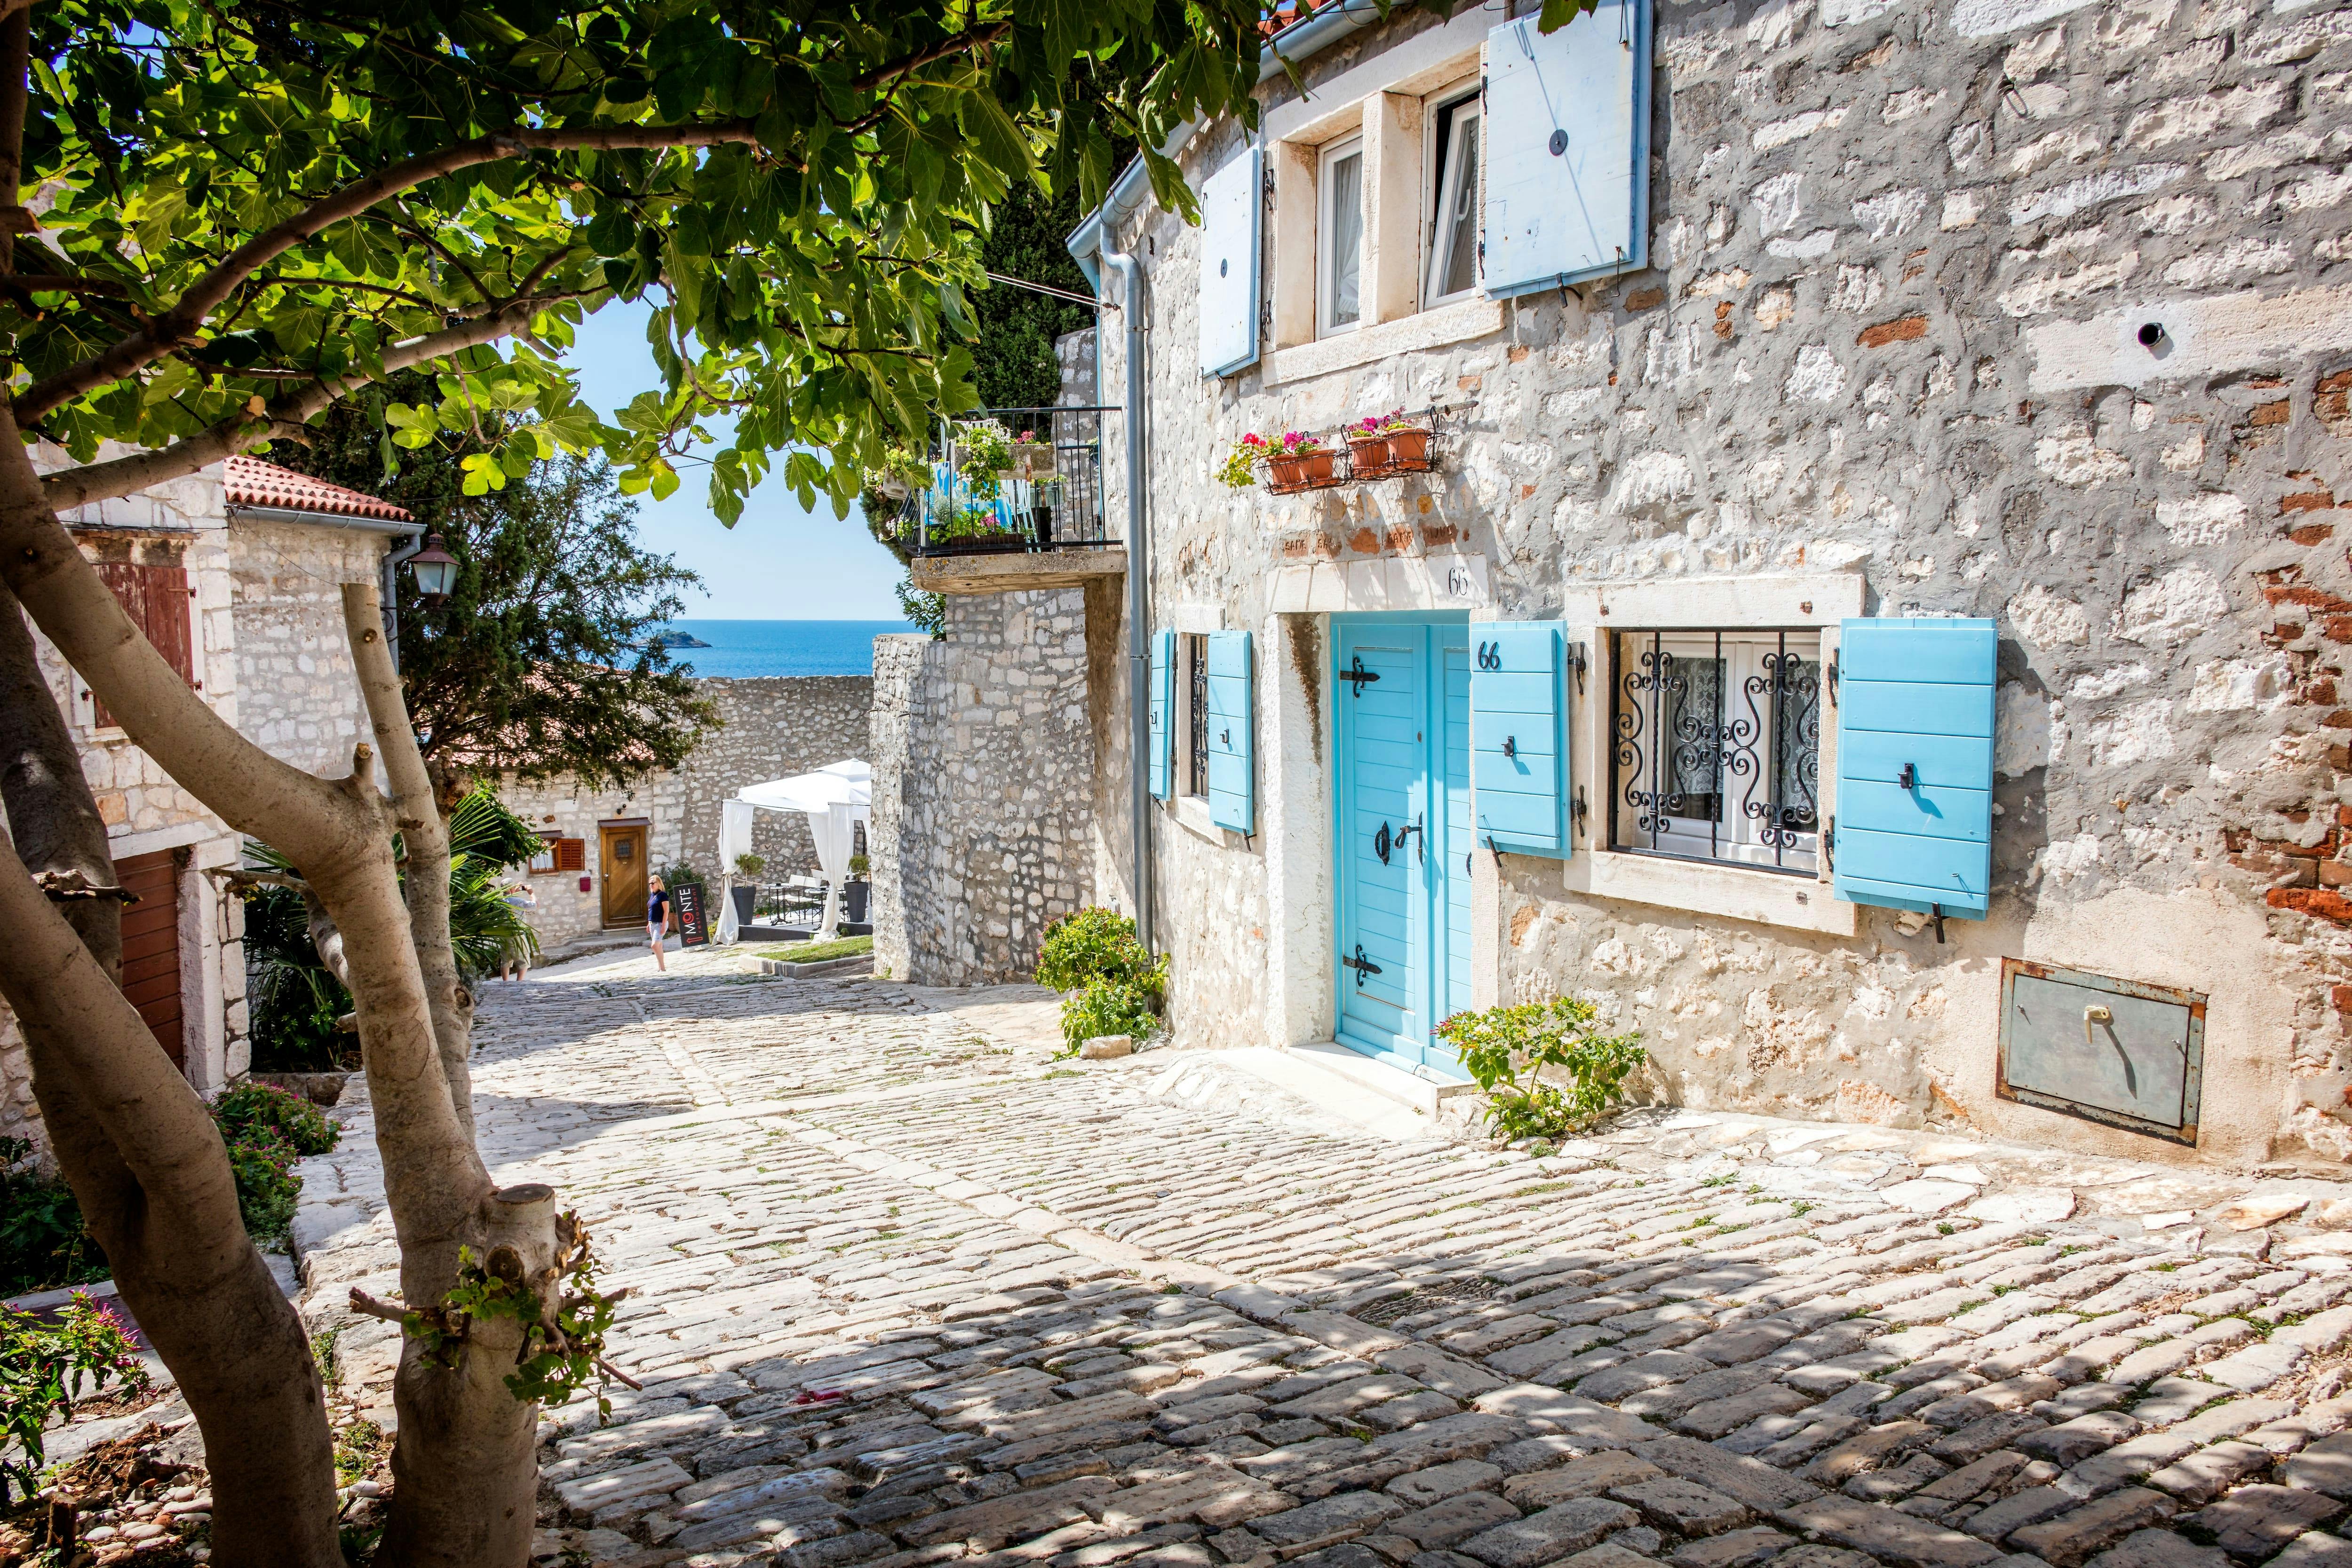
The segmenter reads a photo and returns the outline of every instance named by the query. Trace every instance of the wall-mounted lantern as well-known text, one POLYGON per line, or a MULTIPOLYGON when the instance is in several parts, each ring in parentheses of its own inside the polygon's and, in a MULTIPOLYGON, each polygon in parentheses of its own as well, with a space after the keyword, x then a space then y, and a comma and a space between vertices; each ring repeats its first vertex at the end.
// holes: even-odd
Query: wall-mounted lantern
POLYGON ((439 605, 454 589, 458 561, 444 549, 444 539, 439 534, 427 535, 424 549, 409 559, 408 563, 419 591, 427 605, 439 605))

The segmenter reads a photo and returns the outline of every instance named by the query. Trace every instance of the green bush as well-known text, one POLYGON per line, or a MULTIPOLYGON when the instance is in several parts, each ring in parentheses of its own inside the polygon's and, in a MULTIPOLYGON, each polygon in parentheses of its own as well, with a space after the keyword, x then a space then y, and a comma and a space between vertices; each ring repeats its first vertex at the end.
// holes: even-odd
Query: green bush
POLYGON ((299 1156, 328 1153, 339 1143, 341 1129, 308 1100, 270 1083, 251 1082, 226 1092, 214 1103, 213 1113, 226 1141, 232 1144, 260 1130, 274 1134, 299 1156))
POLYGON ((12 1295, 106 1279, 110 1268, 101 1250, 89 1236, 74 1194, 60 1176, 34 1160, 34 1145, 22 1138, 0 1138, 0 1295, 12 1295))
MULTIPOLYGON (((299 1157, 326 1153, 336 1145, 342 1131, 308 1101, 268 1083, 249 1082, 224 1094, 210 1107, 229 1156, 242 1218, 249 1235, 262 1244, 286 1238, 302 1186, 293 1168, 299 1157)), ((34 1159, 33 1145, 22 1139, 0 1138, 0 1296, 102 1281, 110 1271, 103 1252, 89 1233, 76 1197, 63 1178, 34 1159)))
POLYGON ((1593 1027, 1598 1011, 1589 1000, 1563 998, 1457 1014, 1444 1020, 1433 1032, 1454 1048, 1463 1066, 1490 1099, 1486 1117, 1498 1134, 1507 1139, 1563 1136, 1578 1131, 1622 1099, 1622 1081, 1648 1059, 1635 1033, 1604 1036, 1593 1027))
POLYGON ((1061 992, 1074 990, 1095 979, 1117 980, 1143 989, 1156 1000, 1164 994, 1167 959, 1152 960, 1138 938, 1133 919, 1107 908, 1089 906, 1049 925, 1044 936, 1036 981, 1061 992))
POLYGON ((1088 1039, 1108 1035, 1129 1035, 1139 1041, 1145 1040, 1159 1024, 1153 1002, 1136 988, 1110 981, 1096 980, 1087 983, 1064 1002, 1063 1030, 1070 1051, 1074 1051, 1088 1039))
POLYGON ((1158 1026, 1159 1009, 1165 997, 1169 963, 1165 955, 1154 960, 1139 943, 1132 919, 1108 909, 1090 906, 1055 922, 1045 932, 1035 977, 1039 983, 1066 993, 1061 1017, 1067 1054, 1074 1054, 1085 1040, 1104 1034, 1132 1034, 1139 1043, 1158 1026))
POLYGON ((299 1155, 272 1128, 258 1125, 227 1140, 227 1152, 234 1176, 241 1217, 250 1237, 258 1244, 288 1237, 302 1185, 293 1169, 299 1155))

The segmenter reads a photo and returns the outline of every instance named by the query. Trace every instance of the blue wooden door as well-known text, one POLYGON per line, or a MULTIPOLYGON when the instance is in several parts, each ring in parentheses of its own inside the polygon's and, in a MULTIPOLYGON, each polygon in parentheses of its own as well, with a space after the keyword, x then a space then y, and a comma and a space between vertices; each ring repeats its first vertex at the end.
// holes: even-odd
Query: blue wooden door
POLYGON ((1468 1004, 1470 964, 1469 883, 1465 858, 1471 847, 1469 659, 1465 627, 1397 623, 1341 624, 1334 642, 1338 669, 1335 824, 1339 891, 1338 1034, 1341 1042, 1400 1067, 1462 1077, 1455 1057, 1431 1038, 1436 1020, 1468 1004))
POLYGON ((1336 644, 1339 664, 1337 841, 1341 899, 1339 925, 1340 998, 1339 1027, 1342 1041, 1402 1065, 1416 1065, 1428 1027, 1426 967, 1431 944, 1427 888, 1411 826, 1427 811, 1425 627, 1379 625, 1342 629, 1336 644))
MULTIPOLYGON (((1433 858, 1443 852, 1442 904, 1444 911, 1444 960, 1436 1012, 1440 1019, 1472 1006, 1471 859, 1475 844, 1471 779, 1470 659, 1465 628, 1439 628, 1442 643, 1444 814, 1442 842, 1432 842, 1433 858)), ((1434 1046, 1439 1060, 1430 1063, 1453 1076, 1462 1076, 1458 1062, 1443 1046, 1434 1046)))

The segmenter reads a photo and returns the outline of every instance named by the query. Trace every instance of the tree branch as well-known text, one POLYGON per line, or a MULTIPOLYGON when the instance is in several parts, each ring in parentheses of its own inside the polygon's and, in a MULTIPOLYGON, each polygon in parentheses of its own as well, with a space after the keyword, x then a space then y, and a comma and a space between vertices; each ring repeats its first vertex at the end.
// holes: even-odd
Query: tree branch
POLYGON ((742 120, 674 126, 625 126, 573 130, 524 128, 474 139, 396 162, 331 193, 242 245, 185 291, 171 308, 106 350, 35 383, 15 397, 13 407, 17 424, 28 427, 69 400, 111 383, 192 340, 209 315, 265 264, 329 228, 418 184, 478 165, 532 152, 679 148, 755 141, 751 120, 742 120))
POLYGON ((469 1145, 475 1136, 470 1088, 470 1018, 465 1004, 450 937, 449 834, 439 810, 431 776, 417 747, 400 679, 385 638, 379 587, 373 580, 341 585, 344 622, 364 704, 393 792, 396 821, 407 851, 406 897, 410 924, 442 1068, 456 1113, 469 1145))
MULTIPOLYGON (((262 441, 299 436, 308 420, 325 411, 337 398, 377 380, 372 373, 318 379, 299 392, 289 392, 267 403, 262 413, 225 421, 171 445, 45 476, 40 484, 49 507, 63 512, 99 500, 125 497, 153 485, 192 474, 262 441)), ((542 300, 524 298, 449 329, 400 344, 381 358, 384 375, 520 331, 542 300)))

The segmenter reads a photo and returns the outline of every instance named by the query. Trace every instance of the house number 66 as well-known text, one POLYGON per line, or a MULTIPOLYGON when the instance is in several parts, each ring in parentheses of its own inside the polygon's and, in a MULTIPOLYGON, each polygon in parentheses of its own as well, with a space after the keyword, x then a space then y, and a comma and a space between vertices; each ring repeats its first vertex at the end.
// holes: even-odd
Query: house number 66
POLYGON ((1459 567, 1448 568, 1446 582, 1448 595, 1456 598, 1467 598, 1472 596, 1474 590, 1472 576, 1465 569, 1459 567))

